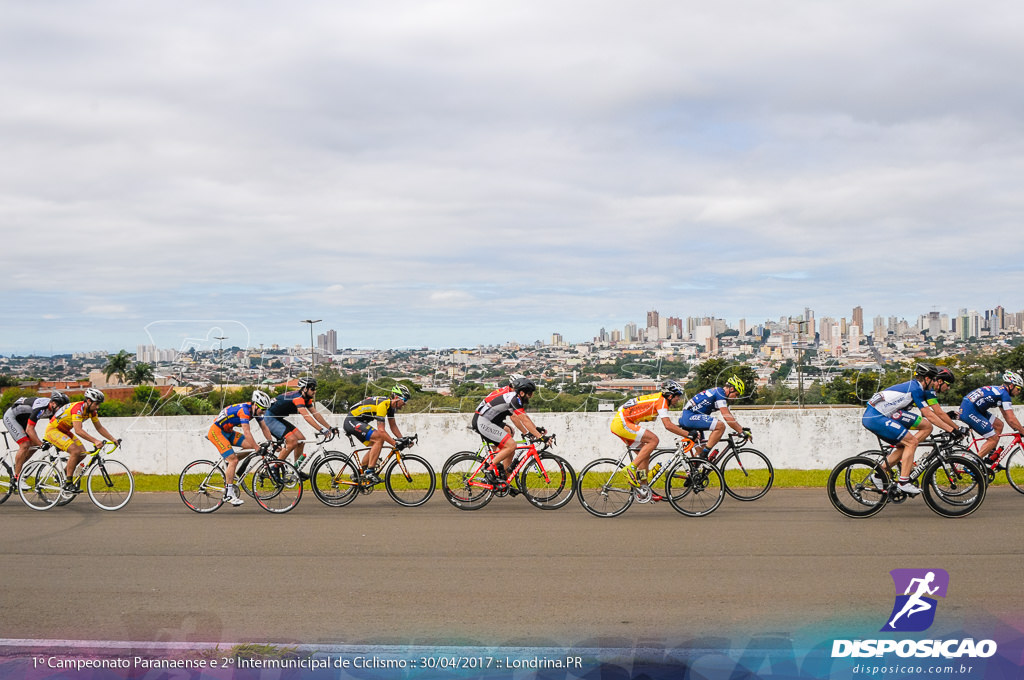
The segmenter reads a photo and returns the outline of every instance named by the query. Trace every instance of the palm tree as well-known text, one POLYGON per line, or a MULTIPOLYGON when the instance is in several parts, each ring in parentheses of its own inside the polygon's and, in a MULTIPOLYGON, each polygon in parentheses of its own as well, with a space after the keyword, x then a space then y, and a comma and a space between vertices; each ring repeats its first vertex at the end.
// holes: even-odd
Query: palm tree
POLYGON ((128 383, 136 385, 143 385, 148 383, 155 382, 155 377, 152 365, 145 363, 135 363, 127 373, 128 383))
POLYGON ((108 365, 102 370, 108 382, 112 375, 117 375, 121 384, 126 383, 126 375, 130 369, 131 357, 126 350, 121 350, 115 355, 108 355, 108 365))

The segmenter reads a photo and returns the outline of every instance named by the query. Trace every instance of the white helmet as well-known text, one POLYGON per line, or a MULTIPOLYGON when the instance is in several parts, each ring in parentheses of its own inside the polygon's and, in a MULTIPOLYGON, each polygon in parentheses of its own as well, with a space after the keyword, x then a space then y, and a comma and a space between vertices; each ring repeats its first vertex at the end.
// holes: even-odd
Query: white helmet
POLYGON ((261 390, 254 390, 251 399, 252 403, 264 410, 268 409, 271 404, 271 397, 261 390))
POLYGON ((1006 371, 1002 377, 1004 384, 1013 385, 1019 387, 1024 388, 1024 380, 1019 373, 1012 371, 1006 371))
POLYGON ((95 403, 101 403, 105 400, 105 396, 103 392, 98 389, 90 387, 85 390, 84 394, 84 398, 91 401, 95 403))

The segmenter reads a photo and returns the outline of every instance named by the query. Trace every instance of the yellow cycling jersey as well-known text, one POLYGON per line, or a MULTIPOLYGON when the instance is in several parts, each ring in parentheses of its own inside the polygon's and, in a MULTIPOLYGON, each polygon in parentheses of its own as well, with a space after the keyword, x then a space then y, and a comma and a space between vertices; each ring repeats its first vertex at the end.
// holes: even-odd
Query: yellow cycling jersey
POLYGON ((61 408, 53 415, 48 424, 47 431, 58 430, 66 434, 71 434, 75 422, 82 422, 88 417, 94 425, 98 425, 99 421, 97 415, 84 415, 86 401, 81 401, 65 405, 61 408))
POLYGON ((358 419, 367 421, 378 420, 383 420, 389 417, 394 417, 395 413, 391 398, 387 397, 371 397, 358 403, 350 409, 349 416, 358 419))

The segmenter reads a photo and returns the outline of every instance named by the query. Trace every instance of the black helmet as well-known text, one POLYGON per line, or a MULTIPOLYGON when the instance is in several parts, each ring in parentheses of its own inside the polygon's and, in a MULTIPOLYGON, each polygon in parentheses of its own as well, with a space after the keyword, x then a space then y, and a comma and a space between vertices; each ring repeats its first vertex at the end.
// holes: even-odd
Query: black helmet
POLYGON ((512 387, 513 391, 518 392, 522 391, 532 395, 536 390, 536 386, 534 382, 528 378, 521 377, 516 379, 512 383, 512 387))
POLYGON ((915 368, 915 376, 919 378, 935 378, 938 373, 938 368, 932 364, 924 363, 919 363, 915 368))
POLYGON ((69 397, 63 393, 59 391, 53 391, 50 397, 50 400, 56 403, 60 407, 67 405, 70 401, 69 397))
POLYGON ((665 396, 682 396, 684 393, 683 388, 674 380, 669 379, 661 383, 660 388, 661 393, 665 396))
POLYGON ((411 391, 405 385, 397 384, 391 389, 391 395, 400 399, 407 403, 411 397, 411 391))
POLYGON ((951 385, 955 382, 955 377, 953 373, 949 368, 945 367, 939 367, 935 375, 936 379, 941 380, 951 385))
POLYGON ((300 390, 307 388, 316 389, 318 385, 317 379, 310 377, 304 377, 299 379, 297 385, 300 390))

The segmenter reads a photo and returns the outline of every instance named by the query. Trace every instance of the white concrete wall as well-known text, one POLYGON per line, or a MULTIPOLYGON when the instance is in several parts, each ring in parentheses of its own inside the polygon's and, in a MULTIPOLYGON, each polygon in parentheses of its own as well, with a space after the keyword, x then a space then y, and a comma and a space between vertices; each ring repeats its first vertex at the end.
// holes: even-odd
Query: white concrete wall
MULTIPOLYGON (((753 446, 766 453, 777 468, 827 469, 843 458, 869 448, 877 448, 876 439, 859 424, 863 409, 855 406, 805 410, 787 409, 742 410, 735 412, 741 423, 751 428, 755 437, 753 446)), ((139 473, 178 474, 185 464, 197 458, 213 458, 216 450, 204 437, 213 419, 209 416, 109 418, 103 421, 108 430, 125 440, 118 457, 139 473)), ((533 415, 535 422, 558 436, 555 451, 565 457, 578 469, 591 460, 601 457, 618 457, 622 450, 618 439, 609 432, 610 413, 539 413, 533 415)), ((404 434, 419 433, 420 443, 412 450, 426 457, 438 471, 446 458, 456 451, 479 448, 480 439, 467 428, 472 414, 398 414, 398 424, 404 434)), ((676 439, 658 424, 652 428, 664 444, 670 444, 676 439)), ((347 438, 341 437, 327 446, 334 449, 350 451, 347 438)), ((341 416, 328 416, 328 421, 340 425, 341 416)), ((309 431, 303 421, 302 430, 309 431)))

